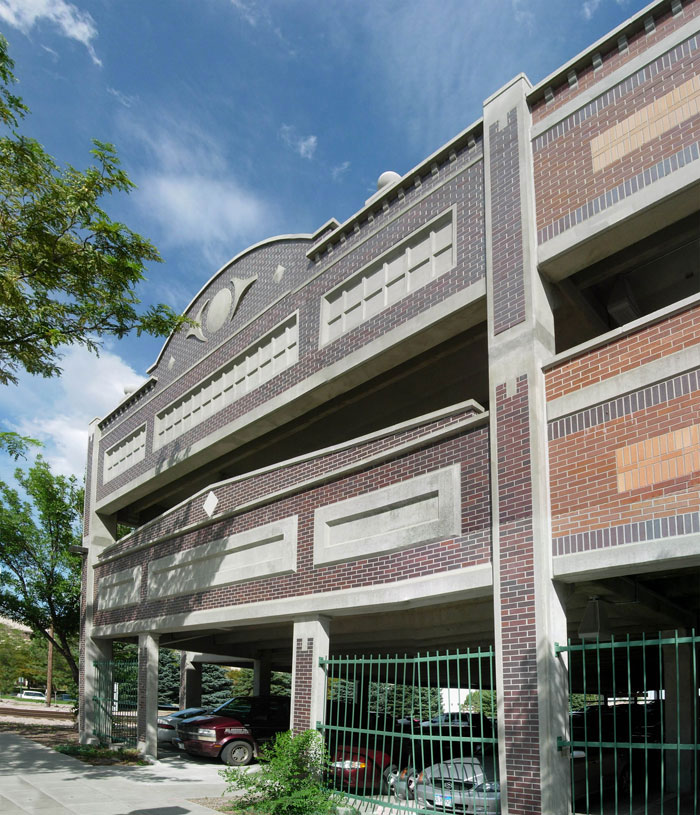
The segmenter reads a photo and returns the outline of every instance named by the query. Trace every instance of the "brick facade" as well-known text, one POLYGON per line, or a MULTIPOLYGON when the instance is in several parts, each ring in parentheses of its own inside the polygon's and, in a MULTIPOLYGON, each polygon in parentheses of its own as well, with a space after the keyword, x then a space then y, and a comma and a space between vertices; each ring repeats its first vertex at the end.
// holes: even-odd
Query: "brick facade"
MULTIPOLYGON (((325 678, 317 660, 350 643, 348 654, 381 652, 382 637, 398 639, 397 648, 426 653, 436 642, 461 649, 492 638, 499 708, 498 757, 504 815, 567 811, 571 792, 569 761, 555 746, 566 729, 569 691, 554 645, 576 635, 588 586, 608 581, 608 590, 655 573, 662 549, 666 568, 696 574, 700 555, 700 290, 693 294, 692 248, 700 239, 688 202, 700 185, 700 0, 660 0, 537 88, 520 75, 486 101, 482 119, 369 201, 343 225, 332 219, 313 235, 281 236, 249 248, 232 260, 197 294, 186 312, 202 324, 168 339, 146 382, 95 426, 100 451, 88 465, 85 536, 90 549, 83 575, 80 693, 84 703, 92 680, 86 657, 113 639, 131 639, 214 653, 294 671, 293 731, 306 730, 324 710, 325 678), (284 366, 226 403, 159 447, 154 437, 158 415, 237 359, 293 314, 299 334, 284 366), (376 293, 366 281, 380 268, 385 275, 381 305, 334 335, 322 323, 335 292, 342 291, 343 316, 376 293), (394 403, 412 388, 423 415, 377 431, 382 416, 403 416, 394 403), (354 411, 375 421, 337 427, 340 443, 322 449, 329 422, 354 411), (640 285, 640 302, 617 310, 607 301, 618 284, 640 285), (392 299, 387 292, 400 258, 406 258, 405 289, 392 299), (441 256, 440 270, 409 282, 408 271, 441 256), (109 529, 150 517, 130 534, 112 543, 109 529), (104 483, 104 453, 119 444, 110 475, 104 483), (429 634, 400 630, 405 615, 429 634), (269 466, 244 471, 257 452, 269 466), (355 426, 372 427, 374 432, 352 439, 355 426), (156 561, 160 572, 149 588, 149 565, 156 561), (283 462, 287 442, 297 457, 283 462)), ((153 741, 154 674, 141 649, 139 679, 139 738, 153 741)), ((91 732, 90 708, 81 706, 82 734, 91 732)))

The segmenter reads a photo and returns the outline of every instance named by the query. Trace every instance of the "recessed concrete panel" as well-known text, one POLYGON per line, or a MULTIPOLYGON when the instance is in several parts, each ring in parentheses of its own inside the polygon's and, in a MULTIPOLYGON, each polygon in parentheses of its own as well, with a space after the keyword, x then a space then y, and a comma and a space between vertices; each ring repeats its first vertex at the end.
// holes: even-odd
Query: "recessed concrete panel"
POLYGON ((108 575, 100 580, 98 590, 98 609, 103 610, 108 610, 136 604, 140 601, 140 588, 142 569, 141 565, 108 575))
POLYGON ((296 570, 297 515, 259 527, 158 559, 149 564, 147 596, 152 599, 188 594, 219 586, 265 577, 290 573, 296 570))
POLYGON ((454 465, 370 493, 322 507, 315 511, 314 550, 314 563, 318 565, 353 560, 358 558, 397 550, 424 543, 451 538, 461 534, 460 493, 461 484, 460 465, 454 465))

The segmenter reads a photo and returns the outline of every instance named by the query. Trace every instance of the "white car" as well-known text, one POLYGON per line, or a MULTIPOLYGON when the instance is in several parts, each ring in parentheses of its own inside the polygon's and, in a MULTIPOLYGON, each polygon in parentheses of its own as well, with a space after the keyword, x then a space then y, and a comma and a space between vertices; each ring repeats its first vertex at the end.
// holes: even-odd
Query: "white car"
POLYGON ((158 743, 171 743, 176 735, 176 726, 179 721, 199 715, 207 711, 201 707, 192 707, 162 716, 158 716, 158 743))
POLYGON ((34 690, 23 690, 19 695, 19 699, 24 699, 40 701, 45 701, 46 699, 45 693, 40 691, 34 690))

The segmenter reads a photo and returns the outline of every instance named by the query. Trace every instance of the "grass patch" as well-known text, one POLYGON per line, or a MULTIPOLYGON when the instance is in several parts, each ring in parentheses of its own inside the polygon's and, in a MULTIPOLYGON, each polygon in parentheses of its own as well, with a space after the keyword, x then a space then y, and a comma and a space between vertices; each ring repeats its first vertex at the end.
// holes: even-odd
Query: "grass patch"
POLYGON ((149 764, 136 750, 121 748, 114 750, 104 747, 74 744, 60 744, 53 748, 60 753, 74 757, 88 764, 97 766, 104 765, 121 765, 144 766, 149 764))

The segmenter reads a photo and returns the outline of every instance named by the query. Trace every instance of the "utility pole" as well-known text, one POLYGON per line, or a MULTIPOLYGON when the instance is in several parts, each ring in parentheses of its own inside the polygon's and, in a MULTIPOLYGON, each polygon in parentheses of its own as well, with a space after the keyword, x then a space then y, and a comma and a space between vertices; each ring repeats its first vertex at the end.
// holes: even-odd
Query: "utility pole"
POLYGON ((47 678, 45 702, 46 706, 50 706, 52 701, 53 666, 53 640, 54 630, 52 625, 49 630, 50 638, 48 644, 47 671, 47 678))

